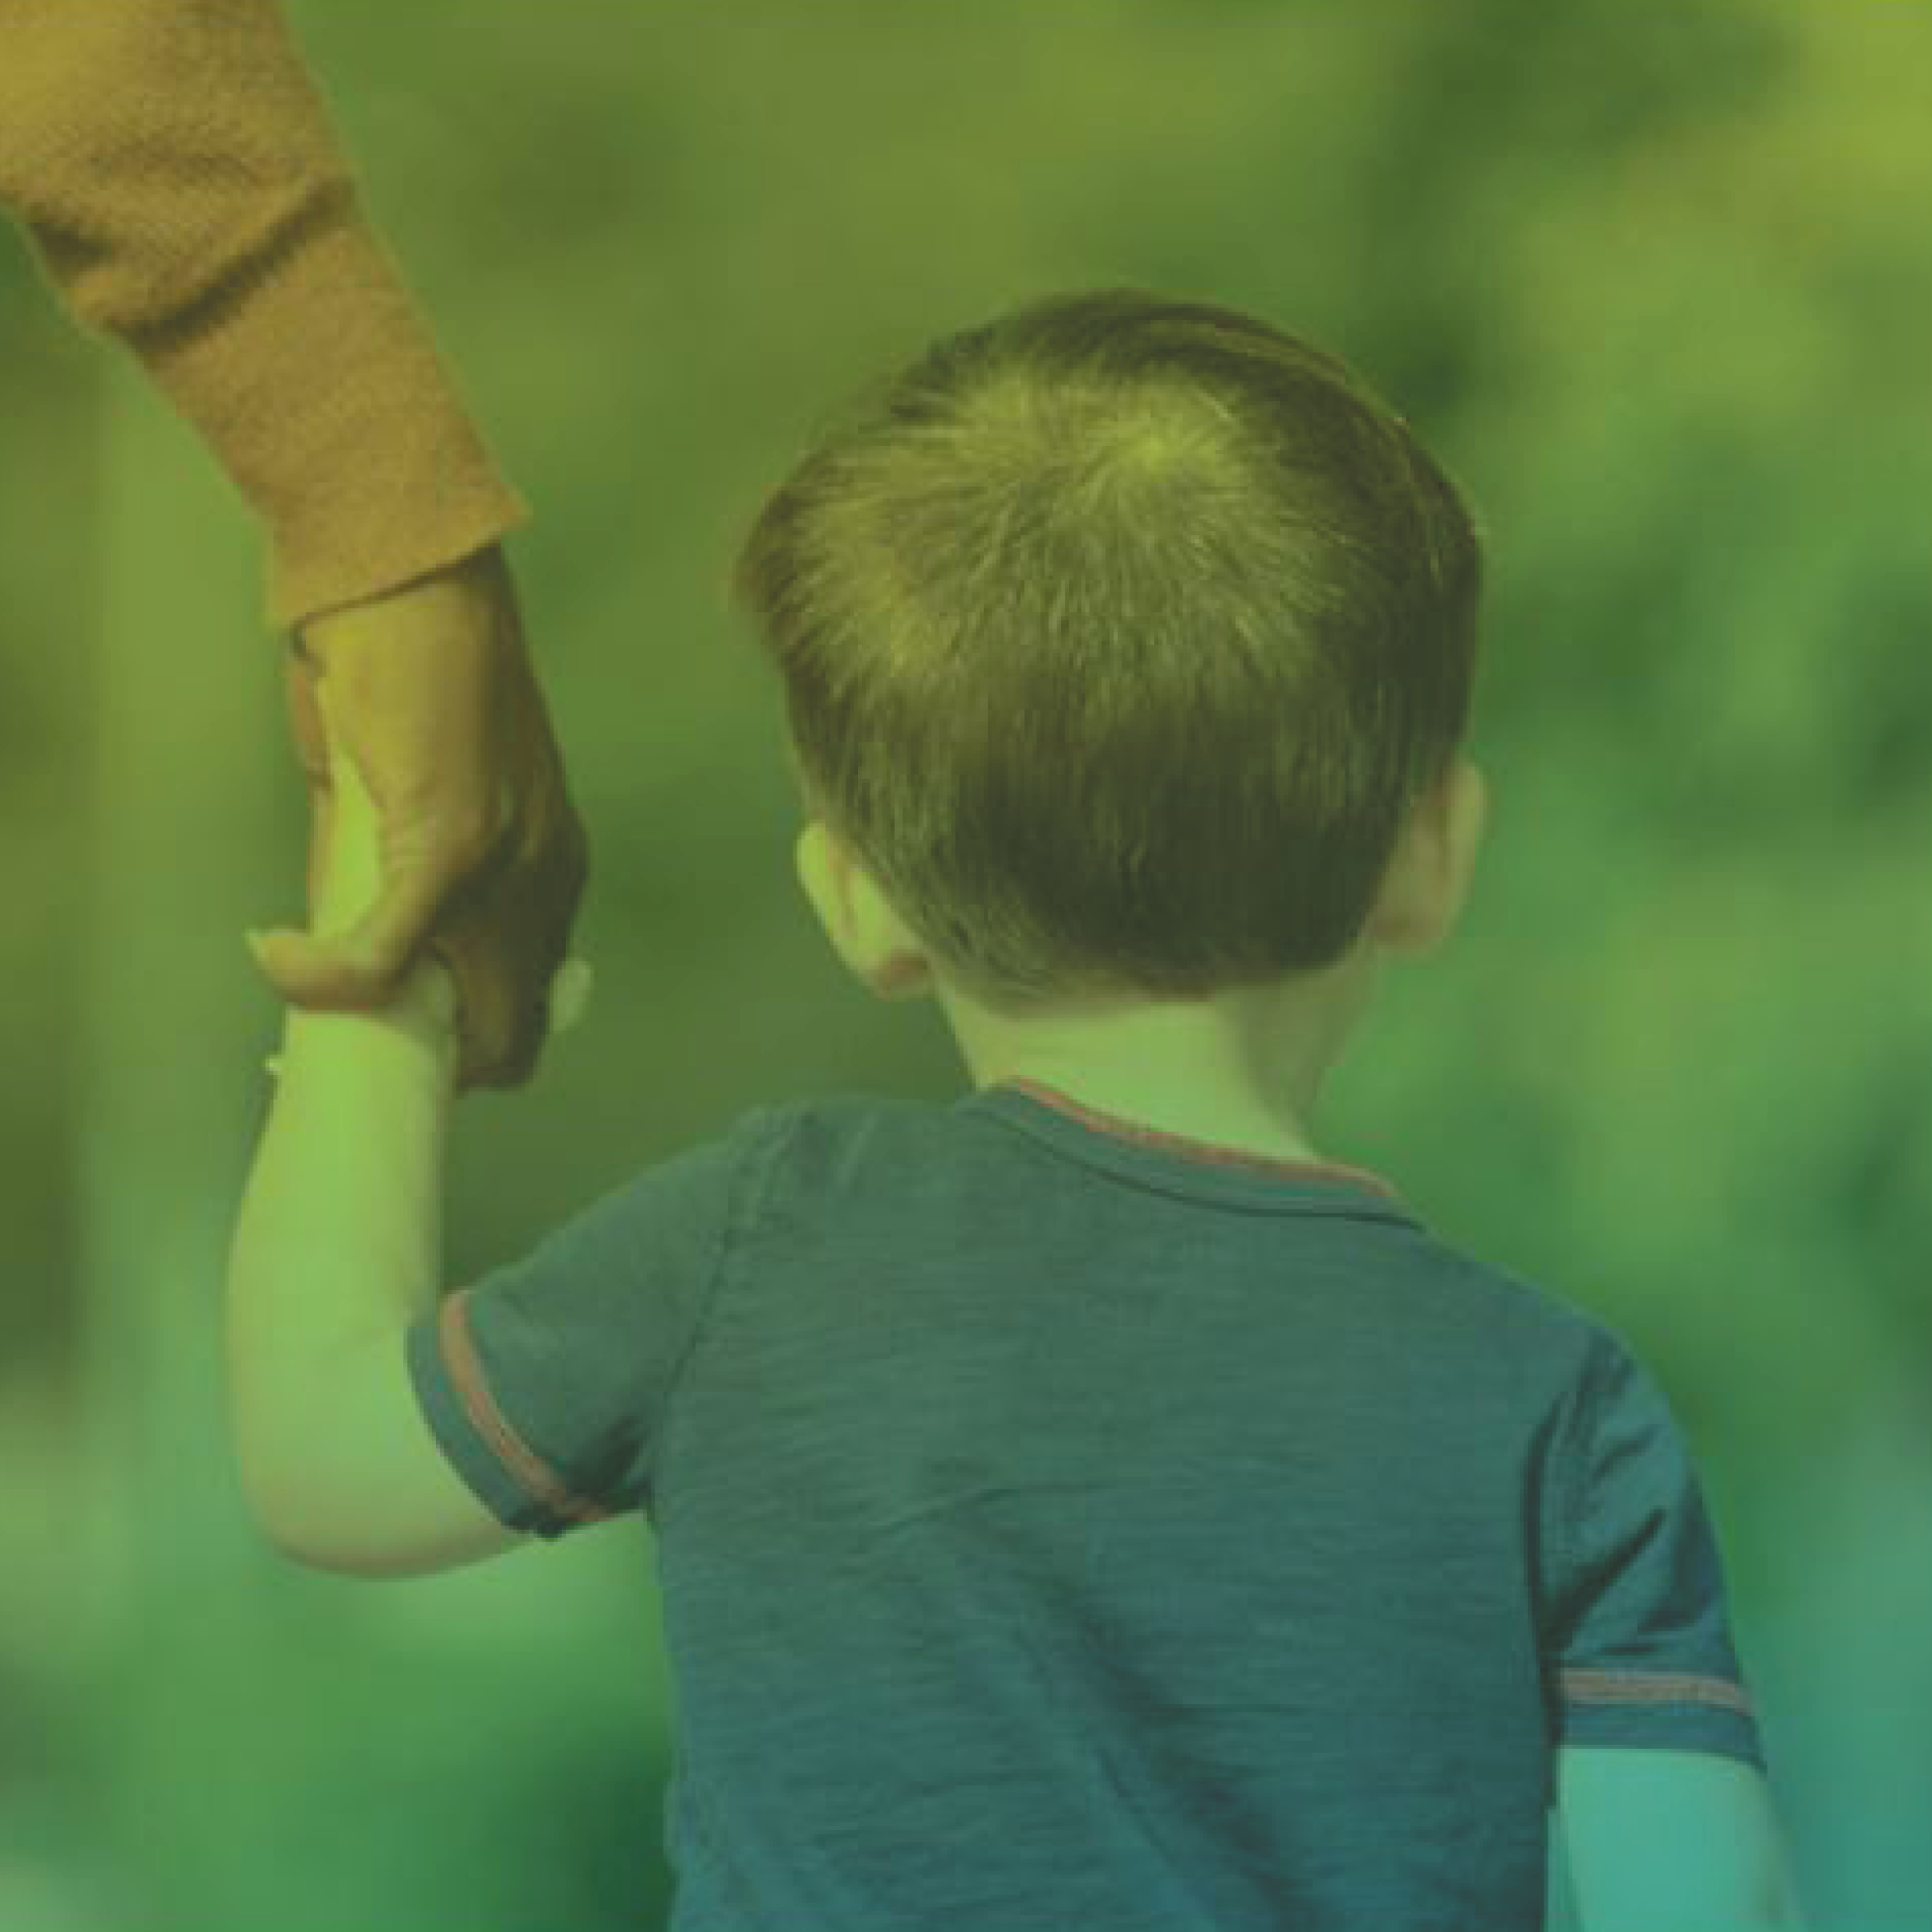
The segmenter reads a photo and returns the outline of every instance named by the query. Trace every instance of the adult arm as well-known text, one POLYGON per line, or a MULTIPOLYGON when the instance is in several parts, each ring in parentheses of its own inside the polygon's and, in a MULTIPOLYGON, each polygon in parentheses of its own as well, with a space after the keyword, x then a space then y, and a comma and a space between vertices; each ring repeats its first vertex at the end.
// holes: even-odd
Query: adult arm
POLYGON ((527 505, 498 475, 408 291, 367 219, 346 158, 291 33, 272 0, 0 0, 0 201, 24 222, 66 308, 82 326, 120 339, 205 440, 269 531, 266 615, 277 629, 377 594, 467 557, 526 518, 527 505))
POLYGON ((411 299, 365 216, 348 162, 290 31, 271 0, 0 0, 0 203, 24 220, 52 281, 78 323, 121 341, 203 437, 268 529, 268 620, 300 631, 305 660, 286 665, 291 720, 312 787, 326 799, 327 752, 312 712, 311 671, 330 676, 347 744, 382 812, 382 893, 359 925, 344 935, 275 935, 263 970, 292 1005, 376 1008, 432 932, 459 986, 464 1085, 518 1086, 531 1077, 547 1026, 546 999, 584 885, 588 854, 496 539, 528 511, 493 467, 411 299))

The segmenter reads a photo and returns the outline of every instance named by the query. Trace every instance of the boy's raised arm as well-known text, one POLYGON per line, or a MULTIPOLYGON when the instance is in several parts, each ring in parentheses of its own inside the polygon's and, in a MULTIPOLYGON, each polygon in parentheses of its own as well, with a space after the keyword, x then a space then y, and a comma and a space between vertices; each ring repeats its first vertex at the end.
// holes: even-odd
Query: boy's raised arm
MULTIPOLYGON (((390 1006, 377 1013, 287 1011, 276 1090, 237 1218, 227 1267, 227 1356, 231 1426, 243 1487, 259 1516, 272 1523, 286 1496, 303 1490, 314 1449, 308 1435, 315 1397, 337 1364, 360 1348, 400 1342, 411 1320, 434 1304, 440 1282, 444 1166, 455 1071, 454 991, 444 966, 425 956, 410 969, 390 1006)), ((334 732, 319 864, 311 883, 311 924, 329 931, 349 923, 378 888, 379 863, 376 806, 334 732)), ((327 715, 327 682, 317 694, 327 715)))

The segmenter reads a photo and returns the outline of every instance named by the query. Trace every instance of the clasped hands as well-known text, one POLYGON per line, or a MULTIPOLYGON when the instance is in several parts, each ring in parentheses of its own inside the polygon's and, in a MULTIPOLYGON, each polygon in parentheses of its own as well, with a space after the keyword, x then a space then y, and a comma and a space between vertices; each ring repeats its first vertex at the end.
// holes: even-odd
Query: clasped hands
POLYGON ((455 566, 380 596, 310 619, 291 641, 284 668, 290 727, 311 804, 307 877, 309 930, 270 929, 256 950, 262 970, 284 1000, 302 1009, 378 1011, 400 1002, 417 1004, 458 1034, 456 1089, 521 1087, 534 1074, 547 1034, 573 1023, 589 992, 589 966, 565 956, 588 872, 588 836, 573 804, 543 697, 526 652, 511 577, 495 545, 455 566))

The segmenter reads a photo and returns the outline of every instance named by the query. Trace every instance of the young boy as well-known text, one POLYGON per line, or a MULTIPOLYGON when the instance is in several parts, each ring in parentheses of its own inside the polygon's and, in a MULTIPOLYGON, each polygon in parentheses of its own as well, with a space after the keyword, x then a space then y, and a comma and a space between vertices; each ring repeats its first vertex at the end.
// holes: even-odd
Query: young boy
MULTIPOLYGON (((840 956, 882 998, 935 997, 975 1081, 950 1107, 853 1093, 748 1110, 725 1133, 633 1176, 514 1260, 439 1301, 438 1200, 452 1049, 447 975, 425 962, 386 1015, 289 1014, 280 1082, 230 1255, 230 1391, 243 1483, 265 1529, 294 1559, 354 1576, 418 1575, 638 1510, 655 1530, 682 1743, 667 1818, 680 1927, 768 1932, 1245 1932, 1249 1928, 1512 1932, 1544 1925, 1552 1811, 1585 1932, 1730 1932, 1799 1923, 1728 1620, 1718 1548, 1686 1445, 1660 1384, 1602 1322, 1435 1238, 1385 1178, 1317 1151, 1313 1110, 1384 956, 1427 953, 1455 923, 1482 832, 1486 787, 1460 750, 1474 651, 1478 538, 1446 474, 1343 365, 1248 316, 1122 288, 1052 299, 947 340, 848 408, 763 508, 735 580, 785 682, 794 765, 810 811, 796 854, 802 885, 840 956)), ((314 926, 346 925, 376 890, 373 817, 341 759, 331 858, 314 926)))

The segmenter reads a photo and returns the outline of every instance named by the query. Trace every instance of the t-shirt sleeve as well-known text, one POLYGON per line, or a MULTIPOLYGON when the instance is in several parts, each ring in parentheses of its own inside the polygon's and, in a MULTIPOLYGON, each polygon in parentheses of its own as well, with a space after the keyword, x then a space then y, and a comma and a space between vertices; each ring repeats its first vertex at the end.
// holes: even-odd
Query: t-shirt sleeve
POLYGON ((781 1117, 775 1109, 749 1111, 727 1133, 642 1170, 549 1233, 527 1254, 449 1294, 411 1324, 405 1341, 410 1373, 428 1426, 459 1473, 506 1526, 550 1540, 644 1505, 674 1385, 696 1344, 739 1216, 781 1117))
POLYGON ((1719 1547, 1689 1450, 1664 1392, 1644 1364, 1615 1337, 1599 1329, 1586 1358, 1563 1453, 1558 1456, 1551 1655, 1555 1664, 1558 1745, 1643 1747, 1713 1752, 1766 1768, 1755 1710, 1743 1678, 1730 1632, 1719 1547))

